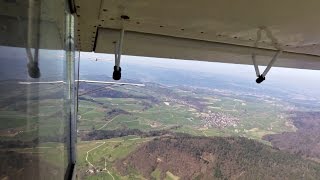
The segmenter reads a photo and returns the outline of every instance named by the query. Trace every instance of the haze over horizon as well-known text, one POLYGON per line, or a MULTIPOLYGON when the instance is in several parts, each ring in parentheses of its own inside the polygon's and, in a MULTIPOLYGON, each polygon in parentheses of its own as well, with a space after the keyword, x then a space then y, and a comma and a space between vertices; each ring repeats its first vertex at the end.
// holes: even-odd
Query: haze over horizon
MULTIPOLYGON (((121 63, 123 78, 130 78, 132 69, 136 66, 144 68, 147 72, 150 67, 158 68, 164 70, 169 69, 183 71, 187 71, 188 75, 191 72, 193 76, 209 74, 209 76, 214 75, 218 75, 226 78, 226 80, 238 81, 240 83, 244 82, 251 86, 259 88, 259 86, 262 87, 273 86, 281 88, 295 88, 301 91, 315 95, 320 95, 319 88, 320 90, 320 84, 314 82, 317 82, 320 75, 320 71, 316 70, 296 69, 290 68, 272 67, 266 77, 266 80, 260 84, 255 84, 255 73, 253 65, 248 65, 212 62, 189 60, 182 60, 161 58, 147 57, 129 56, 123 55, 122 58, 121 63)), ((105 54, 81 52, 80 59, 81 57, 80 66, 80 74, 89 74, 93 73, 97 74, 102 73, 111 76, 114 64, 114 55, 110 54, 105 54)), ((264 72, 265 66, 259 66, 260 72, 264 72)))
MULTIPOLYGON (((314 96, 320 96, 320 83, 316 83, 320 75, 320 71, 316 70, 295 69, 287 68, 272 67, 267 76, 265 81, 259 85, 255 83, 255 74, 253 65, 246 65, 212 62, 188 60, 181 60, 160 58, 129 56, 123 55, 122 58, 121 63, 123 79, 130 78, 131 74, 136 74, 137 66, 142 74, 145 71, 152 71, 152 67, 161 70, 175 70, 186 73, 186 75, 201 76, 209 75, 208 78, 212 76, 219 76, 226 80, 231 80, 235 82, 245 83, 253 87, 261 88, 271 86, 290 89, 291 88, 303 91, 314 96)), ((27 59, 25 59, 25 49, 0 46, 0 53, 6 54, 7 61, 2 62, 1 71, 1 79, 16 78, 28 78, 26 65, 27 63, 27 59), (20 74, 16 74, 15 71, 9 71, 14 63, 17 69, 18 67, 20 74)), ((80 71, 80 75, 90 74, 91 75, 97 74, 111 77, 114 64, 114 55, 110 54, 104 54, 88 52, 80 52, 80 63, 81 67, 80 71)), ((62 70, 64 65, 58 60, 65 55, 63 51, 45 50, 40 50, 40 59, 39 64, 42 76, 41 76, 40 80, 45 80, 45 78, 56 77, 51 69, 62 70)), ((260 72, 262 72, 266 67, 260 66, 260 72)))

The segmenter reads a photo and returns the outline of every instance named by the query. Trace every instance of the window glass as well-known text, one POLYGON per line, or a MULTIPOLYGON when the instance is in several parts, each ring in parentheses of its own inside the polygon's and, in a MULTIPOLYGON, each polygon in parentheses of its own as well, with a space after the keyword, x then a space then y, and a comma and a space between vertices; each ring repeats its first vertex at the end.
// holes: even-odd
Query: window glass
POLYGON ((0 49, 0 157, 0 179, 64 179, 71 162, 71 149, 70 130, 75 113, 74 108, 73 84, 74 72, 74 56, 73 49, 65 49, 65 44, 69 45, 66 37, 74 38, 70 34, 69 26, 72 21, 68 22, 73 17, 65 10, 65 0, 51 1, 47 0, 29 1, 1 1, 0 5, 2 9, 0 19, 1 24, 0 39, 1 44, 0 49))
POLYGON ((253 65, 242 65, 129 56, 121 56, 122 79, 118 81, 112 81, 112 72, 114 64, 113 56, 89 53, 81 53, 81 60, 80 79, 89 81, 81 81, 79 91, 78 154, 78 178, 83 179, 219 179, 317 179, 320 174, 319 132, 320 114, 320 87, 319 83, 314 83, 320 75, 319 71, 282 68, 273 67, 262 84, 257 84, 253 65), (94 83, 90 81, 102 81, 94 83))

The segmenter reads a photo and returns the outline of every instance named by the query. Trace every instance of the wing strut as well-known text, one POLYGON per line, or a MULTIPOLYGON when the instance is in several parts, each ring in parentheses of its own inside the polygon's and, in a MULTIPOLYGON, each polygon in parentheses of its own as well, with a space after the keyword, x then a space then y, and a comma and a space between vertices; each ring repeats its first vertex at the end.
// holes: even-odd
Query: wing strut
POLYGON ((39 7, 42 5, 36 4, 38 2, 33 1, 29 1, 28 16, 28 27, 27 34, 28 32, 27 39, 27 43, 26 50, 28 61, 27 65, 29 76, 33 78, 39 78, 41 74, 40 71, 38 63, 39 59, 39 42, 40 38, 37 36, 39 36, 40 28, 40 11, 39 7), (34 46, 34 56, 32 53, 31 47, 34 46))
POLYGON ((124 34, 124 29, 122 29, 120 33, 120 37, 119 42, 118 40, 115 44, 115 63, 113 75, 113 79, 116 80, 120 80, 121 78, 121 70, 120 63, 122 51, 122 47, 124 34))
POLYGON ((269 39, 270 39, 275 49, 276 48, 278 50, 272 58, 271 60, 262 74, 260 74, 259 68, 257 63, 256 60, 256 55, 254 52, 252 55, 252 59, 256 74, 257 78, 258 77, 255 82, 259 84, 264 81, 267 74, 268 73, 275 62, 280 54, 282 53, 282 49, 279 44, 277 40, 272 34, 270 30, 265 27, 260 27, 257 33, 257 38, 254 45, 256 48, 258 45, 259 40, 260 42, 261 36, 261 32, 264 31, 269 39))
POLYGON ((256 55, 254 54, 253 53, 252 58, 256 74, 257 77, 256 82, 259 84, 264 81, 267 74, 277 59, 278 57, 282 52, 281 50, 277 51, 276 53, 271 60, 262 74, 260 74, 258 65, 257 65, 255 57, 256 55))

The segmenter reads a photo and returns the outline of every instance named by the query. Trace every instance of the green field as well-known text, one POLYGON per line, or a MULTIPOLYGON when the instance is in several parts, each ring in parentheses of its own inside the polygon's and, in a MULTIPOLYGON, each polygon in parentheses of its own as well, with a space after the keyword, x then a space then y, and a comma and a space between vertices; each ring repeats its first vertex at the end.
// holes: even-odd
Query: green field
MULTIPOLYGON (((80 100, 79 113, 81 117, 78 123, 78 128, 80 131, 130 129, 137 129, 145 131, 168 129, 174 126, 179 126, 171 131, 190 134, 196 136, 241 136, 257 140, 269 145, 269 142, 262 140, 263 135, 279 133, 286 131, 295 131, 295 128, 289 120, 284 111, 286 104, 279 101, 273 101, 249 98, 240 99, 231 94, 227 96, 211 95, 205 91, 201 91, 197 93, 177 88, 170 88, 170 98, 164 93, 152 88, 130 87, 116 87, 112 89, 122 93, 129 93, 143 98, 128 98, 90 97, 90 94, 86 94, 86 98, 90 100, 80 100), (200 118, 200 114, 207 114, 209 113, 217 113, 224 114, 229 117, 235 117, 239 119, 238 123, 223 128, 215 127, 206 127, 204 121, 200 118), (198 99, 203 106, 201 111, 196 105, 188 104, 187 99, 190 97, 198 99), (107 114, 114 109, 120 109, 128 113, 125 114, 118 114, 109 118, 107 114), (159 101, 154 104, 147 96, 156 97, 159 101), (145 104, 152 104, 152 107, 146 107, 145 104)), ((129 176, 123 176, 115 169, 115 162, 120 159, 125 157, 142 143, 148 140, 132 136, 127 137, 90 141, 82 141, 79 138, 78 147, 78 172, 82 179, 144 179, 133 169, 129 176)), ((179 179, 168 170, 165 179, 179 179)), ((160 179, 160 173, 156 169, 151 175, 156 179, 160 179)))
MULTIPOLYGON (((79 110, 77 124, 79 134, 97 130, 138 129, 142 131, 166 130, 198 136, 241 136, 257 140, 267 144, 271 144, 261 139, 265 135, 297 130, 284 112, 287 104, 271 99, 256 99, 244 97, 240 99, 239 95, 227 94, 212 94, 208 91, 202 90, 198 92, 196 89, 190 90, 183 90, 178 87, 166 87, 162 86, 159 90, 154 83, 152 87, 134 87, 126 86, 109 88, 119 93, 119 97, 107 97, 96 95, 85 94, 79 102, 79 110), (238 119, 237 123, 232 123, 222 127, 208 125, 201 117, 213 114, 221 114, 228 118, 233 117, 238 119), (121 96, 129 96, 127 98, 121 96)), ((46 143, 40 143, 37 147, 27 148, 16 148, 10 149, 21 153, 38 154, 44 161, 55 166, 59 166, 66 163, 66 149, 61 142, 66 134, 63 99, 49 97, 51 98, 41 98, 40 103, 36 100, 26 101, 22 99, 14 104, 7 104, 2 110, 0 118, 0 140, 11 141, 15 140, 24 141, 32 141, 38 137, 46 143), (51 139, 55 137, 59 139, 51 139)), ((120 159, 125 157, 143 143, 147 142, 151 138, 142 138, 135 136, 89 141, 83 141, 78 137, 77 154, 77 170, 80 177, 86 179, 144 179, 134 170, 127 176, 123 176, 115 169, 115 163, 120 159)), ((42 93, 41 97, 60 92, 58 88, 51 85, 47 87, 47 93, 42 93)), ((165 179, 177 179, 177 177, 168 170, 165 179)), ((160 179, 160 173, 156 169, 151 175, 156 179, 160 179)), ((17 91, 16 95, 20 97, 22 92, 17 91)))
POLYGON ((3 167, 7 166, 8 172, 12 171, 12 177, 18 174, 29 174, 36 171, 40 174, 50 176, 48 179, 61 178, 68 164, 67 146, 64 142, 67 135, 67 123, 65 113, 64 89, 63 85, 44 84, 40 85, 21 85, 14 81, 12 82, 5 82, 2 87, 0 95, 0 127, 1 155, 10 158, 2 163, 3 167))
POLYGON ((112 179, 131 179, 133 175, 136 178, 143 178, 137 174, 132 175, 131 177, 127 176, 122 176, 118 173, 114 167, 114 163, 119 159, 123 158, 133 151, 137 146, 150 140, 150 138, 142 138, 134 136, 129 136, 127 137, 110 139, 106 140, 92 141, 83 141, 78 143, 77 148, 77 169, 78 173, 82 178, 87 179, 97 179, 101 178, 112 179), (96 170, 100 173, 94 173, 88 174, 87 170, 92 170, 92 171, 96 170))
POLYGON ((213 98, 203 95, 197 95, 207 101, 204 103, 207 105, 205 111, 224 113, 234 117, 238 117, 241 121, 235 126, 230 126, 222 129, 216 128, 202 128, 203 123, 199 117, 197 117, 197 110, 177 103, 172 103, 169 105, 162 103, 156 104, 152 107, 142 111, 143 107, 141 100, 129 98, 94 98, 94 100, 105 105, 113 104, 115 108, 125 110, 131 114, 121 114, 109 119, 105 114, 111 110, 107 108, 104 109, 101 104, 97 104, 83 100, 80 101, 80 113, 81 119, 78 125, 80 130, 91 130, 95 129, 110 130, 121 128, 126 128, 146 130, 165 129, 174 126, 180 126, 182 127, 175 131, 187 133, 194 135, 206 135, 210 136, 221 135, 238 135, 248 137, 259 140, 265 135, 295 130, 288 120, 282 109, 266 103, 256 102, 238 102, 231 98, 220 98, 217 102, 217 98, 213 98))

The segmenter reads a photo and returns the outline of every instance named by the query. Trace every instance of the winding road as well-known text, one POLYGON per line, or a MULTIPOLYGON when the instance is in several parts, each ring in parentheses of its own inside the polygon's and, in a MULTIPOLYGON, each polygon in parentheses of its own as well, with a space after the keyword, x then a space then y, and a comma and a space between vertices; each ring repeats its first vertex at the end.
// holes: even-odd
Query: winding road
POLYGON ((87 153, 86 158, 87 163, 91 166, 94 167, 95 167, 88 159, 89 152, 91 152, 91 151, 96 149, 105 144, 107 142, 96 142, 99 143, 103 143, 93 148, 86 152, 87 153))
MULTIPOLYGON (((91 149, 86 152, 87 153, 86 158, 86 162, 91 166, 94 168, 96 167, 88 160, 89 153, 94 150, 104 145, 106 142, 97 142, 97 144, 100 143, 101 143, 101 144, 91 149)), ((105 168, 102 170, 106 170, 108 174, 112 177, 113 180, 115 180, 115 179, 114 177, 106 167, 106 158, 105 160, 105 168)), ((119 141, 107 141, 110 142, 123 142, 123 140, 119 141)))

